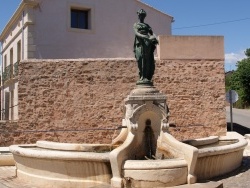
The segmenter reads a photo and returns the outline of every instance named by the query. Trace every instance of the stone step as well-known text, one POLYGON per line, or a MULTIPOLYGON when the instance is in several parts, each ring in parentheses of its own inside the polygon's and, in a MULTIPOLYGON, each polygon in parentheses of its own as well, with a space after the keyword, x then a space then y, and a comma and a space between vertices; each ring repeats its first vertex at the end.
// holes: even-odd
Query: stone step
MULTIPOLYGON (((171 187, 174 188, 223 188, 223 183, 221 182, 208 182, 206 183, 202 183, 188 184, 177 186, 171 187)), ((158 188, 160 188, 159 186, 158 188)), ((163 188, 162 186, 161 188, 163 188)))

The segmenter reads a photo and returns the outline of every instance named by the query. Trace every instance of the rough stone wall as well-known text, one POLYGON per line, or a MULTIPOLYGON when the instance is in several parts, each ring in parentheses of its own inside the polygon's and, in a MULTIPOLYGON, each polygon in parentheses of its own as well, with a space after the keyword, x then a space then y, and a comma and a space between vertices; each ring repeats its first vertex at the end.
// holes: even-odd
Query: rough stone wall
POLYGON ((0 147, 5 147, 9 146, 14 143, 18 142, 22 142, 22 138, 20 141, 20 134, 16 132, 16 130, 18 126, 18 122, 14 121, 0 121, 0 147))
POLYGON ((175 127, 170 128, 170 133, 180 140, 204 137, 214 135, 224 135, 226 132, 226 121, 225 98, 224 62, 216 60, 165 60, 158 62, 155 78, 155 84, 163 93, 167 94, 168 100, 168 104, 170 111, 170 125, 176 126, 175 127))
MULTIPOLYGON (((31 60, 20 63, 19 72, 19 122, 16 131, 41 131, 39 132, 25 132, 15 136, 14 143, 33 143, 37 140, 43 139, 63 142, 106 143, 110 143, 112 139, 119 131, 109 130, 102 130, 108 128, 114 128, 120 125, 123 117, 123 101, 129 93, 135 86, 137 79, 137 66, 134 59, 84 59, 82 60, 31 60), (52 132, 55 130, 61 130, 58 132, 52 132)), ((170 133, 180 140, 196 138, 212 135, 222 135, 226 133, 226 125, 224 75, 224 62, 216 60, 157 60, 154 81, 156 87, 168 96, 168 105, 171 113, 170 122, 173 127, 170 128, 170 133)))

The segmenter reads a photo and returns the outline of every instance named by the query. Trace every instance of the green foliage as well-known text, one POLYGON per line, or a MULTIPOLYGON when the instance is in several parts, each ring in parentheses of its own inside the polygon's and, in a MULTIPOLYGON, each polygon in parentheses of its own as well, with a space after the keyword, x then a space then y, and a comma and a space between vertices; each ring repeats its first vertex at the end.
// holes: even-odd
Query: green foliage
POLYGON ((230 86, 230 81, 231 77, 227 76, 225 78, 226 91, 230 90, 231 89, 230 86))
POLYGON ((250 49, 246 49, 245 54, 249 59, 250 56, 250 49))
POLYGON ((244 108, 249 107, 250 103, 250 49, 247 49, 245 52, 246 58, 242 60, 237 62, 237 70, 233 72, 234 73, 230 76, 226 77, 226 89, 229 90, 229 89, 236 90, 239 95, 239 99, 240 98, 236 105, 238 106, 236 107, 244 108))

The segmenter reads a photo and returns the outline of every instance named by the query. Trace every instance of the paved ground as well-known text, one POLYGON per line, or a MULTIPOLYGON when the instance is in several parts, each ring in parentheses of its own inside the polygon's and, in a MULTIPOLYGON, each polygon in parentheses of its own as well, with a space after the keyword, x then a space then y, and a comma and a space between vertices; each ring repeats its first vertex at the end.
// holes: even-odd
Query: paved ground
POLYGON ((21 181, 20 180, 16 178, 15 173, 15 167, 0 167, 0 188, 31 188, 36 188, 33 186, 28 184, 28 183, 21 181))
MULTIPOLYGON (((233 115, 233 121, 237 127, 237 125, 239 125, 249 128, 250 128, 250 111, 249 109, 245 110, 247 109, 238 109, 234 108, 232 109, 233 115)), ((227 122, 231 122, 230 119, 230 107, 226 107, 227 117, 226 115, 227 119, 227 122)))

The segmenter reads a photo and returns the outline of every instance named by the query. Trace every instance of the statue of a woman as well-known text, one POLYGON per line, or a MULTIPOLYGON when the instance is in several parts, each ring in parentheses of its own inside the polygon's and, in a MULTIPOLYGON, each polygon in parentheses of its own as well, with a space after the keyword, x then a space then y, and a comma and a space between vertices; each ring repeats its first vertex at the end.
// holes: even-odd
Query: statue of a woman
POLYGON ((158 41, 152 30, 152 29, 148 24, 144 23, 144 20, 146 16, 146 12, 142 9, 137 12, 139 20, 139 22, 134 24, 135 39, 134 44, 134 49, 135 57, 137 61, 139 70, 139 80, 136 85, 144 84, 148 85, 152 85, 152 80, 151 82, 154 72, 155 68, 154 53, 156 46, 158 43, 158 41))

